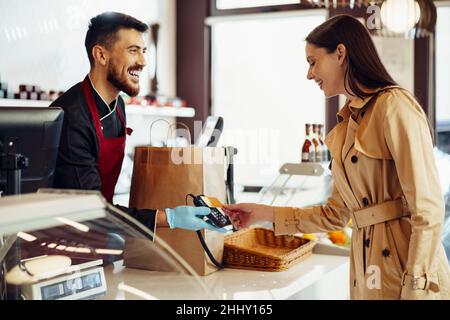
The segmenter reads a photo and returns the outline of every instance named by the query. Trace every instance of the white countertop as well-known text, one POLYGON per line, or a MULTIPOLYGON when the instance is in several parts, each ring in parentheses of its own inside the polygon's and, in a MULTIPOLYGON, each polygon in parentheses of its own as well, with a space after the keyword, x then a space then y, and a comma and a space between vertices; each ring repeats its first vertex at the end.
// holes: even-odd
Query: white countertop
POLYGON ((349 261, 348 257, 322 254, 313 254, 312 256, 283 272, 268 272, 233 269, 226 269, 215 272, 207 276, 199 277, 187 276, 179 273, 149 271, 125 268, 119 263, 113 268, 108 266, 105 270, 108 288, 108 294, 103 299, 188 299, 258 300, 291 299, 348 299, 348 285, 349 261))

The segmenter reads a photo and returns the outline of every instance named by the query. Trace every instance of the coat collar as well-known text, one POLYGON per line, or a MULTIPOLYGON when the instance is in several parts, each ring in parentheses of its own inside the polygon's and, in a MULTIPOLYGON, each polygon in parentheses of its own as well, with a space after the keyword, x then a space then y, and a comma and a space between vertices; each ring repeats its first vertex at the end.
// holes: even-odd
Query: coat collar
POLYGON ((349 119, 349 117, 353 114, 355 114, 370 101, 373 96, 370 96, 362 100, 358 98, 358 101, 351 101, 347 100, 346 104, 344 106, 337 114, 337 121, 340 122, 349 119))
MULTIPOLYGON (((337 118, 338 122, 340 122, 347 119, 353 114, 358 111, 366 105, 373 97, 373 95, 372 95, 362 99, 360 98, 356 98, 352 100, 347 99, 345 104, 343 108, 337 113, 337 118)), ((378 91, 372 91, 375 93, 378 91)))
POLYGON ((362 99, 358 97, 352 100, 347 99, 345 104, 343 108, 337 113, 337 118, 338 122, 344 121, 344 120, 348 119, 351 115, 355 113, 365 106, 366 106, 369 101, 373 98, 375 94, 381 91, 391 88, 397 87, 399 87, 394 85, 392 86, 388 86, 380 88, 367 90, 368 93, 372 93, 373 94, 362 99))
POLYGON ((347 101, 342 109, 338 112, 336 116, 337 116, 337 122, 339 123, 346 120, 350 117, 351 113, 352 113, 349 106, 349 102, 347 99, 347 101))

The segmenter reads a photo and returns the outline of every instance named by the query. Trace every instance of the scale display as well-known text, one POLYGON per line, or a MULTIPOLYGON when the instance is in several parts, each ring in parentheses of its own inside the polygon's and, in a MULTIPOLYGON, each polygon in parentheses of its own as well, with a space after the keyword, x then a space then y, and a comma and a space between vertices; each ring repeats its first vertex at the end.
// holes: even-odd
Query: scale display
POLYGON ((23 299, 43 300, 90 299, 105 294, 107 289, 104 271, 102 264, 102 259, 95 260, 75 258, 71 260, 71 264, 68 268, 62 269, 60 273, 46 278, 42 278, 38 281, 21 285, 21 294, 23 299))
POLYGON ((53 284, 41 287, 41 295, 43 300, 53 300, 58 299, 72 295, 89 290, 100 287, 103 285, 101 274, 101 271, 86 275, 76 278, 63 281, 53 284))

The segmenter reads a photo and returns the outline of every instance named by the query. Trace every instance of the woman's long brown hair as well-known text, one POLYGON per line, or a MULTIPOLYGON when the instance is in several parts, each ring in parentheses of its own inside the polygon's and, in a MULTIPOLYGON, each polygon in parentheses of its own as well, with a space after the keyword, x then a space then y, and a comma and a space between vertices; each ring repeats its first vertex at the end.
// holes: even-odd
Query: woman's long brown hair
MULTIPOLYGON (((393 85, 398 85, 390 75, 382 63, 375 46, 369 33, 365 26, 355 18, 349 15, 338 15, 329 19, 317 27, 306 37, 306 41, 318 47, 326 49, 328 53, 332 53, 336 51, 338 45, 342 44, 346 47, 347 55, 347 67, 344 79, 344 88, 350 95, 352 91, 358 97, 362 99, 371 95, 374 93, 365 92, 361 85, 370 89, 375 89, 393 85)), ((434 131, 428 118, 426 117, 434 146, 435 144, 435 138, 434 131)))
POLYGON ((360 85, 370 89, 374 89, 391 85, 397 85, 385 68, 380 59, 375 46, 368 31, 363 24, 353 17, 348 15, 339 15, 329 19, 317 27, 306 37, 306 41, 318 47, 326 49, 328 53, 334 53, 340 43, 346 46, 348 67, 345 74, 344 83, 344 88, 349 94, 352 92, 361 99, 372 94, 364 92, 360 85))

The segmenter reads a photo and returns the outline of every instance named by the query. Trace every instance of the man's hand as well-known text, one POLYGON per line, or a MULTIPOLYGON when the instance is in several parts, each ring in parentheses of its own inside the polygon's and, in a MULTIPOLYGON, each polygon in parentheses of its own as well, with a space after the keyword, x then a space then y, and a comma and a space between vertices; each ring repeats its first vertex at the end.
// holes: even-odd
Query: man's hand
POLYGON ((173 209, 169 209, 169 208, 165 210, 168 224, 171 228, 179 228, 192 230, 196 231, 202 229, 207 229, 219 232, 227 232, 226 228, 220 228, 216 227, 209 223, 203 220, 203 217, 210 213, 210 209, 206 207, 179 206, 173 209))
POLYGON ((240 204, 228 205, 224 205, 223 209, 225 213, 229 216, 230 220, 235 228, 239 230, 239 229, 247 227, 259 221, 267 221, 272 222, 274 221, 273 212, 273 207, 269 206, 252 203, 242 203, 240 204))

